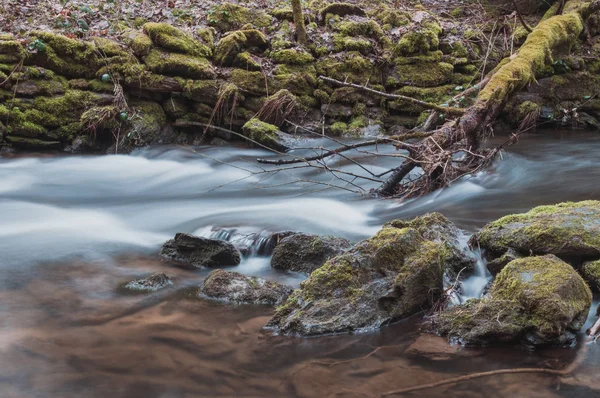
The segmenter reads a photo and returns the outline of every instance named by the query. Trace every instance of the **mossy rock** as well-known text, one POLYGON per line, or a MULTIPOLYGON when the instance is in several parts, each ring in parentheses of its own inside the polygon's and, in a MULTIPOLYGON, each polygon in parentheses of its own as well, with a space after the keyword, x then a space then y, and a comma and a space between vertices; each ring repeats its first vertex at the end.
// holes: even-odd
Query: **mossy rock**
POLYGON ((300 234, 293 234, 284 238, 278 243, 273 252, 273 256, 271 260, 271 266, 276 269, 308 273, 309 274, 323 265, 328 260, 341 254, 352 246, 347 240, 333 237, 324 237, 298 233, 300 234))
POLYGON ((37 39, 41 41, 45 44, 45 49, 36 53, 27 53, 26 64, 41 66, 59 73, 67 77, 76 78, 92 78, 102 64, 95 45, 92 43, 72 39, 62 35, 48 32, 34 31, 31 35, 33 40, 37 39))
POLYGON ((46 150, 61 149, 63 144, 59 141, 53 140, 45 140, 32 138, 13 136, 4 137, 6 141, 16 148, 24 149, 29 150, 46 150))
POLYGON ((386 81, 386 87, 395 87, 409 85, 419 87, 436 87, 448 82, 451 80, 454 67, 450 64, 442 62, 432 63, 402 64, 395 66, 392 72, 386 81))
POLYGON ((481 247, 493 258, 500 256, 510 249, 526 256, 531 254, 535 255, 552 254, 567 260, 591 259, 600 257, 600 201, 563 202, 556 205, 536 207, 527 213, 507 216, 488 224, 472 238, 472 243, 481 247))
POLYGON ((342 17, 349 15, 366 16, 366 14, 364 10, 358 6, 353 4, 340 2, 338 3, 333 3, 326 6, 320 10, 320 14, 323 21, 327 23, 327 14, 336 15, 342 17))
POLYGON ((193 56, 208 57, 212 56, 212 51, 210 47, 202 43, 191 35, 167 23, 159 23, 149 22, 144 25, 143 29, 155 46, 161 47, 167 50, 193 56))
POLYGON ((365 38, 357 37, 351 37, 345 36, 341 34, 335 34, 333 37, 333 50, 337 52, 348 51, 357 51, 364 55, 367 55, 373 52, 374 48, 373 43, 369 40, 365 38))
POLYGON ((237 54, 232 63, 234 67, 240 68, 252 71, 261 71, 262 67, 258 57, 253 56, 250 52, 242 52, 237 54))
POLYGON ((222 3, 210 11, 209 11, 207 20, 209 25, 223 32, 227 32, 236 29, 238 29, 247 24, 250 24, 257 28, 268 28, 272 26, 273 22, 273 18, 265 12, 261 10, 248 8, 234 3, 222 3))
POLYGON ((592 293, 584 281, 569 264, 552 255, 537 257, 530 257, 511 261, 497 276, 490 290, 489 295, 481 299, 469 300, 464 304, 456 306, 440 314, 435 321, 437 331, 462 344, 471 346, 494 345, 510 343, 522 343, 532 346, 555 345, 568 345, 575 341, 577 334, 585 322, 592 302, 592 293))
MULTIPOLYGON (((450 253, 445 243, 427 239, 427 235, 437 240, 437 223, 432 221, 430 229, 426 218, 420 220, 404 221, 386 226, 373 237, 358 243, 347 252, 328 261, 310 275, 292 295, 283 306, 279 307, 267 327, 275 330, 282 334, 313 335, 342 332, 373 330, 391 322, 404 318, 428 308, 441 296, 443 289, 443 276, 450 253), (417 229, 406 225, 412 225, 421 228, 421 232, 417 229)), ((439 217, 430 216, 438 221, 439 217)))
POLYGON ((263 33, 255 29, 249 29, 232 32, 223 37, 217 44, 214 53, 214 59, 216 64, 221 65, 226 65, 230 66, 237 55, 245 51, 256 52, 262 52, 268 48, 268 41, 263 33))
POLYGON ((127 141, 130 145, 138 147, 156 143, 159 139, 161 131, 167 124, 167 118, 163 109, 159 103, 153 101, 139 100, 134 100, 129 103, 134 112, 127 122, 126 127, 130 139, 127 141))
POLYGON ((182 93, 184 97, 195 101, 200 102, 214 106, 214 105, 218 99, 221 82, 213 80, 187 80, 183 82, 182 93))
POLYGON ((267 78, 266 81, 263 73, 258 71, 249 71, 241 69, 233 69, 231 72, 229 81, 244 91, 252 94, 262 96, 266 95, 268 91, 270 91, 266 88, 272 86, 272 79, 267 78))
POLYGON ((129 46, 136 56, 141 57, 148 55, 153 46, 153 43, 149 36, 142 32, 135 30, 127 30, 121 35, 122 39, 127 46, 129 46))
POLYGON ((586 262, 581 268, 581 273, 586 281, 592 289, 597 292, 600 292, 600 260, 590 262, 586 262))
POLYGON ((187 102, 183 98, 177 97, 172 97, 164 101, 163 101, 161 105, 167 116, 173 119, 177 119, 181 118, 185 115, 190 112, 190 108, 187 102))
POLYGON ((346 19, 333 23, 333 29, 343 36, 352 37, 357 37, 361 36, 371 38, 377 40, 381 39, 384 35, 384 33, 380 25, 374 20, 366 18, 357 18, 353 19, 346 19))
POLYGON ((309 53, 305 51, 296 49, 283 49, 285 50, 271 51, 270 57, 275 63, 293 65, 303 65, 310 64, 314 62, 314 57, 309 53))
POLYGON ((316 70, 317 74, 352 83, 363 84, 368 81, 372 84, 381 84, 381 73, 375 65, 373 61, 356 51, 351 51, 338 54, 334 56, 327 56, 319 58, 316 64, 316 70))
POLYGON ((440 44, 439 37, 442 31, 441 27, 437 21, 430 20, 422 23, 418 29, 409 31, 402 36, 394 49, 397 54, 404 55, 409 55, 428 52, 437 50, 440 44))
POLYGON ((281 137, 284 133, 280 132, 277 126, 263 122, 256 118, 253 118, 244 124, 242 128, 244 135, 254 141, 255 145, 270 148, 279 151, 285 151, 289 148, 282 142, 281 137))
POLYGON ((0 42, 0 63, 15 63, 19 62, 25 58, 26 52, 21 43, 15 40, 4 40, 0 42))
POLYGON ((150 71, 161 74, 185 77, 195 79, 209 79, 215 77, 215 72, 210 62, 204 58, 196 56, 192 56, 176 53, 172 53, 157 49, 153 49, 144 60, 150 71))
POLYGON ((200 291, 200 297, 207 298, 234 304, 242 304, 269 305, 274 306, 279 305, 286 300, 293 290, 291 287, 256 277, 247 276, 239 273, 219 269, 211 272, 202 284, 200 291))

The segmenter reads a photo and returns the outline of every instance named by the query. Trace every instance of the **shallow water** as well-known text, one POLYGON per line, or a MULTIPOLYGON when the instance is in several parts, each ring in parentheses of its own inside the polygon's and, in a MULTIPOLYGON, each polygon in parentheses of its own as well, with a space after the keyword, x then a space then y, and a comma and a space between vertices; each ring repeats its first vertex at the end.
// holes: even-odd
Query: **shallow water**
MULTIPOLYGON (((501 216, 560 201, 600 198, 600 170, 597 166, 600 136, 568 133, 525 137, 492 169, 435 194, 404 203, 371 199, 338 189, 323 190, 332 178, 318 169, 295 169, 273 174, 263 174, 254 159, 272 155, 260 150, 210 147, 145 149, 130 156, 57 156, 0 158, 0 271, 0 397, 158 397, 243 396, 362 397, 478 371, 527 366, 565 367, 584 350, 585 360, 574 378, 559 383, 554 376, 528 374, 499 376, 433 389, 413 396, 498 397, 544 397, 599 396, 600 348, 594 344, 530 352, 520 347, 484 350, 453 349, 434 339, 420 337, 418 316, 373 333, 304 339, 269 336, 259 332, 273 311, 263 307, 235 307, 193 299, 172 290, 145 296, 122 296, 115 289, 120 283, 158 271, 168 272, 177 287, 196 286, 208 272, 192 272, 169 267, 155 258, 160 245, 177 231, 212 236, 225 229, 238 244, 251 234, 290 230, 342 236, 355 241, 374 234, 385 221, 440 210, 468 233, 501 216), (437 355, 423 353, 423 346, 437 355)), ((304 276, 271 270, 268 257, 250 256, 235 270, 297 286, 304 276)), ((395 165, 395 158, 385 158, 367 166, 377 174, 395 165)), ((479 295, 488 275, 470 279, 469 296, 479 295)), ((329 166, 360 173, 357 165, 331 158, 329 166)), ((367 154, 355 152, 353 158, 366 160, 367 154)))

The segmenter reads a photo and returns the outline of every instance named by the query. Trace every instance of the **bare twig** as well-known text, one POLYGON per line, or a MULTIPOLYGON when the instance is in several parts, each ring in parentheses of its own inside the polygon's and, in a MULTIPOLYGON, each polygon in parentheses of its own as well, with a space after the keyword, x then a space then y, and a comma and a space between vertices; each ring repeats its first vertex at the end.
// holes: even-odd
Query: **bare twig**
POLYGON ((343 82, 335 79, 323 76, 319 76, 319 79, 338 85, 358 89, 390 99, 407 101, 421 106, 427 109, 431 109, 445 113, 454 116, 459 116, 464 114, 465 110, 460 108, 445 107, 416 99, 411 97, 395 94, 390 94, 352 83, 343 82))

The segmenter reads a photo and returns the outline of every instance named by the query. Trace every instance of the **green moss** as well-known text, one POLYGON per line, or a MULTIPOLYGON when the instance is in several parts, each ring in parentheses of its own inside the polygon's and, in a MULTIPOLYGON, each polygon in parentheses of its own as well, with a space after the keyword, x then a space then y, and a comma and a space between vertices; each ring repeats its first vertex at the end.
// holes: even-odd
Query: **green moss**
POLYGON ((267 95, 267 87, 273 84, 269 84, 269 80, 265 80, 265 76, 260 72, 249 71, 240 69, 233 69, 231 73, 229 81, 234 84, 242 90, 246 92, 261 95, 267 95))
POLYGON ((14 40, 8 40, 4 41, 0 41, 0 63, 7 63, 18 62, 25 58, 25 50, 22 45, 18 41, 14 40))
POLYGON ((309 53, 302 50, 292 49, 285 49, 271 52, 270 57, 275 63, 294 65, 302 65, 309 64, 314 62, 314 57, 309 53))
POLYGON ((442 31, 440 25, 436 22, 432 21, 425 24, 417 30, 408 32, 403 35, 395 48, 395 52, 402 55, 409 55, 419 53, 425 53, 437 50, 440 43, 439 36, 442 31))
POLYGON ((358 6, 354 4, 338 2, 339 3, 331 3, 319 10, 322 20, 327 21, 328 19, 328 15, 338 16, 343 17, 347 15, 367 16, 364 10, 358 6))
POLYGON ((263 145, 270 147, 277 142, 277 137, 276 135, 279 130, 277 126, 267 123, 263 122, 256 118, 253 118, 244 125, 242 129, 245 135, 249 138, 263 145))
POLYGON ((584 278, 588 283, 593 290, 600 292, 600 260, 595 261, 586 263, 581 267, 581 272, 584 278))
POLYGON ((494 253, 502 254, 510 248, 525 254, 533 253, 538 254, 552 253, 560 256, 567 255, 576 255, 583 256, 587 254, 596 253, 600 247, 600 234, 593 222, 589 221, 589 216, 595 214, 600 207, 600 202, 594 201, 584 201, 580 202, 567 202, 549 206, 541 206, 533 209, 527 213, 506 216, 485 226, 476 236, 481 246, 494 253))
POLYGON ((334 122, 329 128, 329 133, 334 136, 341 136, 345 134, 348 130, 348 126, 346 123, 340 122, 334 122))
POLYGON ((316 99, 320 101, 321 104, 325 104, 329 103, 330 99, 330 97, 328 93, 323 90, 319 89, 318 89, 314 91, 313 95, 316 99))
POLYGON ((46 47, 44 51, 36 54, 28 53, 26 63, 41 66, 58 72, 62 75, 69 77, 77 77, 92 78, 101 64, 97 51, 96 46, 92 43, 75 40, 61 35, 48 32, 36 31, 32 33, 32 38, 40 40, 44 43, 46 47))
POLYGON ((258 28, 266 28, 271 27, 273 18, 262 10, 248 8, 237 4, 229 3, 221 3, 220 5, 214 8, 209 11, 207 20, 209 25, 214 27, 219 30, 225 32, 241 27, 244 25, 249 23, 258 28))
POLYGON ((253 48, 253 47, 265 50, 268 46, 268 43, 264 34, 256 30, 253 29, 249 30, 243 30, 232 32, 222 38, 217 44, 214 55, 215 63, 219 65, 230 65, 238 54, 246 49, 253 48))
POLYGON ((167 52, 157 49, 153 49, 145 59, 144 62, 152 72, 163 74, 179 76, 200 79, 213 78, 215 74, 213 67, 205 58, 174 53, 167 52))
POLYGON ((242 52, 237 54, 233 62, 233 66, 253 71, 260 71, 262 68, 260 63, 255 60, 252 55, 248 52, 242 52))
POLYGON ((114 84, 100 81, 100 80, 95 79, 89 81, 86 88, 93 91, 98 92, 113 93, 114 91, 114 84))
POLYGON ((551 50, 560 46, 569 47, 583 30, 583 20, 578 8, 582 5, 576 2, 569 5, 563 14, 540 22, 534 31, 528 35, 527 40, 519 50, 518 54, 502 67, 498 69, 484 89, 480 93, 478 97, 478 103, 490 103, 504 101, 508 94, 520 89, 534 81, 537 75, 547 69, 553 62, 551 50))
POLYGON ((341 34, 335 34, 333 37, 333 42, 334 50, 339 52, 342 51, 357 51, 365 55, 371 53, 373 50, 373 44, 369 40, 362 38, 357 38, 345 36, 341 34))
POLYGON ((386 86, 410 85, 420 87, 433 87, 438 86, 450 81, 454 69, 453 65, 443 62, 437 63, 411 64, 396 65, 394 69, 394 75, 390 76, 386 82, 386 86))
POLYGON ((61 115, 67 115, 77 109, 82 109, 91 106, 96 103, 99 99, 97 95, 90 92, 77 90, 67 90, 63 96, 57 97, 38 97, 34 99, 34 107, 39 110, 50 114, 61 115))
POLYGON ((128 31, 122 36, 125 43, 129 46, 136 56, 141 57, 148 55, 153 45, 152 40, 145 34, 141 32, 135 31, 128 31))
POLYGON ((440 51, 432 51, 427 53, 418 55, 414 55, 409 57, 398 57, 394 58, 393 62, 395 65, 416 64, 421 63, 438 62, 442 60, 443 53, 440 51))
POLYGON ((186 33, 179 29, 167 23, 158 23, 148 22, 143 27, 144 31, 155 45, 166 49, 172 51, 195 56, 206 57, 210 57, 212 54, 211 48, 197 40, 190 34, 186 33))
POLYGON ((345 36, 353 37, 360 36, 364 36, 372 38, 378 40, 384 36, 384 32, 377 22, 373 20, 363 21, 347 20, 343 20, 339 22, 334 24, 333 27, 336 30, 341 34, 345 36))
POLYGON ((357 52, 346 52, 338 55, 334 55, 320 58, 316 63, 316 70, 318 75, 322 75, 344 81, 353 83, 364 84, 367 80, 372 84, 376 84, 381 83, 381 73, 369 59, 357 52))

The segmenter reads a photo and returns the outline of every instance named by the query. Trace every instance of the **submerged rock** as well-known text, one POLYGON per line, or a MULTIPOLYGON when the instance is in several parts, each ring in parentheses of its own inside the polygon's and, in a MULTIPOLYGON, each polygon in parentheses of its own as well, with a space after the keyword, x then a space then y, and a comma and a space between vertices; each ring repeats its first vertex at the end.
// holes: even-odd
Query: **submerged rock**
POLYGON ((313 272, 277 311, 266 327, 283 334, 314 335, 330 333, 369 330, 406 317, 431 307, 434 302, 440 298, 443 290, 443 276, 446 264, 454 256, 446 243, 433 241, 439 224, 424 225, 429 215, 413 220, 407 228, 400 221, 401 228, 394 227, 393 223, 384 227, 376 236, 358 243, 347 252, 328 261, 320 268, 313 272), (413 227, 422 224, 421 231, 413 227))
POLYGON ((553 254, 564 259, 591 259, 600 257, 600 201, 584 201, 563 203, 551 206, 543 206, 535 208, 527 213, 507 216, 488 224, 472 238, 472 243, 478 243, 481 248, 486 250, 492 258, 500 257, 510 249, 522 255, 534 255, 553 254))
POLYGON ((539 257, 529 257, 512 261, 499 273, 490 290, 489 295, 481 299, 474 299, 441 313, 434 322, 437 331, 453 340, 465 345, 476 346, 521 342, 531 346, 569 344, 575 341, 576 335, 584 324, 592 301, 591 291, 583 280, 572 267, 552 254, 539 257))
POLYGON ((164 273, 156 273, 144 278, 135 280, 123 285, 123 289, 125 289, 134 292, 152 292, 163 289, 172 285, 173 284, 170 278, 164 273))
POLYGON ((160 253, 161 256, 174 260, 188 268, 228 266, 239 265, 241 261, 241 257, 239 251, 230 243, 213 239, 199 237, 184 233, 177 233, 174 239, 167 241, 163 246, 160 253))
POLYGON ((280 305, 291 293, 293 288, 260 278, 247 276, 236 272, 227 271, 218 269, 211 272, 204 282, 200 290, 201 295, 211 298, 237 304, 249 304, 280 305))
POLYGON ((299 233, 283 238, 275 248, 273 252, 273 256, 271 260, 271 266, 276 269, 310 273, 321 266, 328 260, 342 253, 351 247, 350 243, 344 239, 332 237, 324 237, 299 233))

